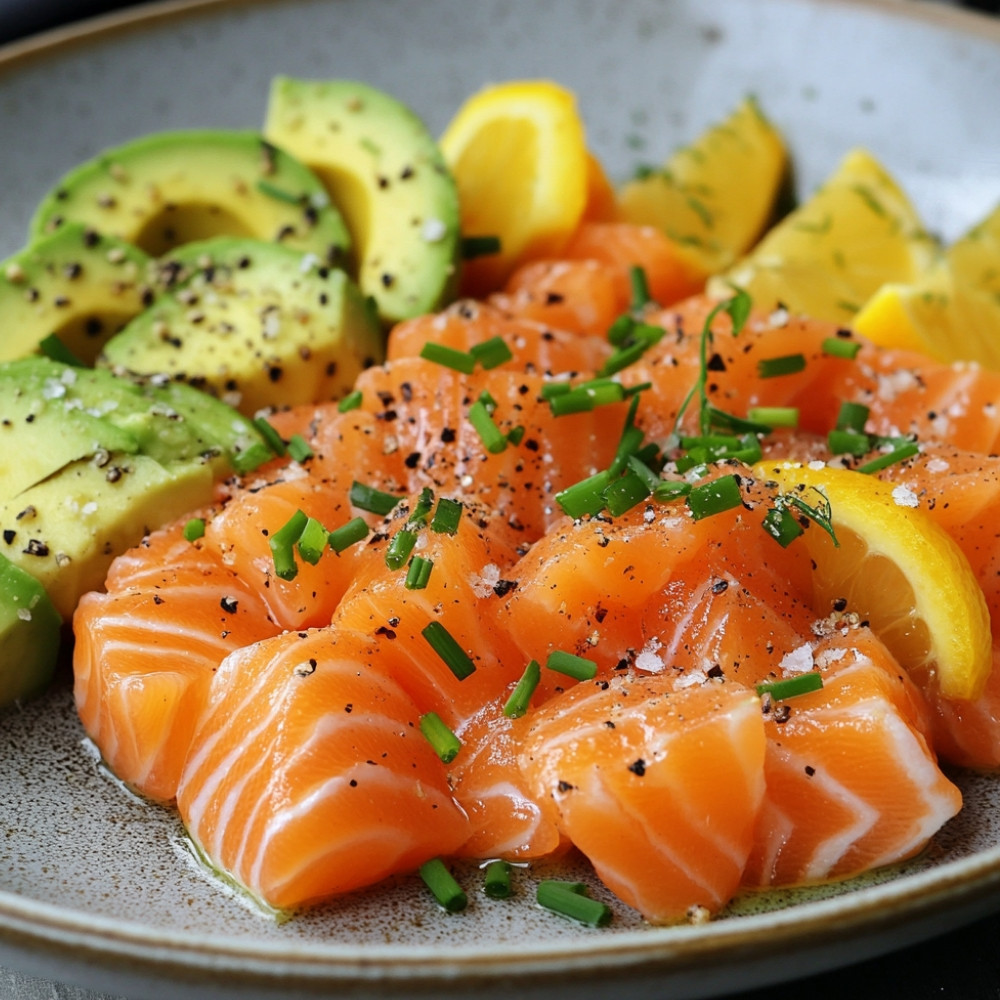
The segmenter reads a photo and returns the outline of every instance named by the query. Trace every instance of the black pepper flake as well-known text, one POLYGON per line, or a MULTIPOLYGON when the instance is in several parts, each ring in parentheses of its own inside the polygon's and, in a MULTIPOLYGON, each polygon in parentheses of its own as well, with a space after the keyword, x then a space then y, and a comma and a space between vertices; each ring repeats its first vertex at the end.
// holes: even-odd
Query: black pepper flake
POLYGON ((718 372, 723 372, 727 370, 725 362, 722 356, 716 351, 707 362, 706 366, 708 370, 718 372))
POLYGON ((349 783, 350 787, 355 788, 353 787, 357 787, 358 783, 357 780, 352 778, 349 783))
POLYGON ((456 430, 452 428, 446 427, 441 432, 440 439, 444 444, 453 443, 456 439, 456 430))
POLYGON ((375 631, 375 635, 382 636, 390 640, 394 640, 396 637, 396 632, 392 629, 386 626, 380 626, 375 631))
POLYGON ((31 539, 28 543, 27 547, 23 550, 24 554, 39 557, 44 557, 48 556, 50 551, 48 545, 39 539, 31 539))
POLYGON ((574 790, 576 786, 565 780, 559 780, 557 787, 559 792, 564 793, 574 790))
POLYGON ((409 469, 415 469, 419 464, 421 457, 421 452, 415 452, 417 451, 409 453, 404 460, 404 465, 409 469))
POLYGON ((833 602, 832 607, 835 612, 843 612, 847 607, 847 599, 843 597, 838 597, 833 602))
POLYGON ((348 715, 353 711, 353 703, 346 703, 344 709, 344 710, 348 715))
POLYGON ((724 674, 723 670, 720 664, 716 663, 711 666, 706 672, 706 676, 713 679, 723 678, 724 674))
POLYGON ((5 529, 3 532, 3 539, 5 543, 9 545, 13 543, 16 537, 16 531, 12 529, 5 529))
POLYGON ((236 598, 225 596, 220 600, 220 605, 224 612, 228 614, 235 613, 238 607, 238 602, 236 598))
POLYGON ((518 582, 514 580, 501 579, 494 585, 493 590, 497 597, 504 597, 517 587, 518 582))
POLYGON ((646 766, 645 762, 641 757, 628 766, 628 770, 635 774, 637 777, 641 777, 645 776, 646 766))
POLYGON ((787 722, 791 714, 791 709, 789 705, 785 704, 780 704, 774 709, 773 716, 775 723, 782 724, 787 722))
POLYGON ((154 605, 159 606, 163 604, 165 599, 157 594, 153 594, 153 601, 154 605))
POLYGON ((816 770, 812 765, 806 765, 804 769, 806 775, 810 777, 815 776, 816 770))
POLYGON ((723 579, 719 579, 714 581, 711 588, 713 594, 722 594, 728 589, 729 583, 723 579))

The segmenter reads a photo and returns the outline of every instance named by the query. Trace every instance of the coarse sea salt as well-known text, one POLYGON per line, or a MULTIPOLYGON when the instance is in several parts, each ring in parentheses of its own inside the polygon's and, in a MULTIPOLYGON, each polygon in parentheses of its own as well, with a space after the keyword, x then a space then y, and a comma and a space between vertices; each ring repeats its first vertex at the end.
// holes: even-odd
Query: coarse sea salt
POLYGON ((894 502, 899 506, 903 507, 916 508, 919 506, 919 498, 916 492, 908 486, 904 485, 897 485, 893 489, 891 494, 894 502))
POLYGON ((795 674, 808 672, 813 669, 814 665, 813 651, 811 646, 807 643, 790 651, 783 656, 780 662, 780 667, 784 672, 795 674))

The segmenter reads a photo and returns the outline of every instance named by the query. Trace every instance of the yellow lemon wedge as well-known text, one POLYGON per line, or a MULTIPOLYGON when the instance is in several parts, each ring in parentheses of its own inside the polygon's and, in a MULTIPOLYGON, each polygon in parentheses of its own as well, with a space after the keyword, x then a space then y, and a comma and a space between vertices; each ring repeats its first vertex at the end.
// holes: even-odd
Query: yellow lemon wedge
POLYGON ((999 208, 949 247, 939 265, 912 284, 891 283, 880 288, 854 319, 854 329, 880 346, 916 350, 943 362, 963 360, 975 361, 992 370, 1000 369, 1000 212, 999 208))
POLYGON ((909 283, 930 269, 941 253, 936 241, 926 233, 914 207, 892 177, 871 154, 857 148, 846 155, 826 182, 808 199, 769 231, 750 253, 709 286, 712 293, 727 296, 733 284, 746 290, 762 308, 768 309, 780 304, 797 313, 846 325, 881 286, 890 282, 909 283))
POLYGON ((573 93, 547 80, 501 82, 476 92, 461 106, 440 139, 441 150, 458 186, 462 232, 467 237, 499 237, 500 251, 465 261, 462 289, 473 294, 484 294, 499 287, 520 261, 558 253, 578 225, 586 208, 594 164, 590 164, 584 128, 573 93))
POLYGON ((770 221, 789 165, 784 140, 753 98, 746 98, 723 121, 706 129, 692 144, 676 151, 661 167, 623 185, 618 194, 619 215, 626 221, 655 226, 676 242, 689 261, 705 277, 725 269, 754 244, 770 221))
POLYGON ((827 613, 835 601, 844 599, 848 611, 858 612, 921 686, 936 683, 944 698, 973 699, 981 693, 992 665, 992 644, 989 614, 983 593, 966 558, 951 537, 923 511, 910 505, 916 498, 908 491, 852 470, 779 462, 760 462, 754 468, 755 477, 778 483, 783 492, 798 496, 810 506, 828 500, 832 524, 838 543, 814 523, 793 544, 804 544, 812 561, 813 607, 827 613))

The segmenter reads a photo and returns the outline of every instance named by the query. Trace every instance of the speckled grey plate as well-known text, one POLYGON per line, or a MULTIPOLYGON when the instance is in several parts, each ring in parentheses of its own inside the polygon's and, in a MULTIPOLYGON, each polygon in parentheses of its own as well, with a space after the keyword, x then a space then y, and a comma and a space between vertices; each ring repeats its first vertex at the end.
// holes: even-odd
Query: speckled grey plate
MULTIPOLYGON (((366 79, 405 98, 439 131, 466 93, 492 79, 549 75, 578 91, 593 145, 614 175, 623 178, 640 162, 656 162, 752 90, 790 138, 802 191, 812 189, 851 145, 867 145, 901 179, 931 227, 950 237, 987 212, 1000 196, 1000 24, 932 4, 820 2, 813 0, 296 0, 239 2, 153 4, 134 17, 112 18, 0 51, 0 256, 20 248, 34 203, 65 169, 109 145, 149 130, 189 126, 251 127, 262 119, 268 81, 274 73, 366 79)), ((412 879, 350 898, 283 925, 272 923, 211 881, 193 862, 174 816, 133 799, 105 773, 84 744, 65 682, 43 701, 0 717, 0 966, 135 997, 256 998, 447 996, 599 997, 626 984, 630 998, 707 996, 810 972, 896 947, 1000 907, 1000 781, 963 775, 967 807, 922 857, 897 870, 814 893, 748 897, 708 926, 652 929, 617 902, 611 930, 587 931, 534 909, 526 873, 517 900, 496 902, 475 895, 467 913, 449 918, 436 910, 412 879)))

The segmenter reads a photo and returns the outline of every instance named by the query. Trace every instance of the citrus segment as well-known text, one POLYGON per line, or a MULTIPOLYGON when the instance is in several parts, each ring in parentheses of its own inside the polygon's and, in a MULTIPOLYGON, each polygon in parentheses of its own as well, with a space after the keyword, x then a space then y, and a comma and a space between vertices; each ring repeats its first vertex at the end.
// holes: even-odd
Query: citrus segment
POLYGON ((619 193, 619 212, 626 221, 656 226, 679 244, 692 263, 706 276, 724 269, 751 247, 764 229, 772 213, 787 170, 787 153, 781 136, 752 98, 745 99, 724 121, 706 130, 694 143, 675 152, 660 168, 623 186, 619 193))
POLYGON ((764 309, 780 304, 794 312, 837 323, 849 324, 862 306, 886 282, 910 283, 929 269, 940 254, 936 243, 924 230, 915 209, 893 179, 869 153, 860 149, 849 152, 820 189, 776 226, 712 288, 720 294, 728 294, 733 283, 749 292, 764 309))
POLYGON ((989 613, 983 594, 965 556, 947 533, 916 506, 917 494, 905 487, 894 487, 858 472, 812 464, 762 462, 755 466, 755 476, 772 481, 812 506, 828 499, 837 543, 814 523, 800 540, 811 556, 814 607, 824 612, 841 606, 865 619, 898 660, 924 687, 934 681, 944 698, 973 699, 980 693, 993 664, 989 613))
POLYGON ((482 89, 463 104, 439 141, 445 160, 458 185, 463 235, 471 237, 499 236, 500 252, 469 259, 464 269, 464 291, 479 295, 498 288, 518 263, 529 258, 556 255, 580 221, 588 201, 589 158, 583 125, 572 93, 550 81, 509 81, 482 89))

